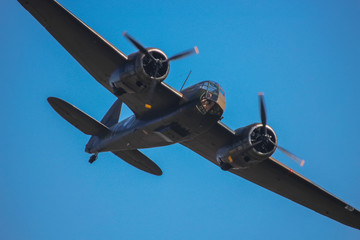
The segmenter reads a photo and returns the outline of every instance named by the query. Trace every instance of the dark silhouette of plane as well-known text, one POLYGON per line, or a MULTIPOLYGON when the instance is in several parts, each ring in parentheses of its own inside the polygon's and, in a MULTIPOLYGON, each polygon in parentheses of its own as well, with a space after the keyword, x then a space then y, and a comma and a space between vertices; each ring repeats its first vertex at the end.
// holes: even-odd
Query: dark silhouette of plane
POLYGON ((301 165, 305 162, 278 145, 277 137, 273 129, 268 126, 263 94, 260 94, 260 109, 261 123, 256 123, 234 130, 227 127, 221 121, 225 106, 225 93, 218 83, 210 81, 204 81, 180 91, 175 90, 164 82, 170 70, 170 62, 198 52, 197 47, 168 58, 164 52, 156 48, 146 48, 128 34, 123 34, 139 51, 127 56, 120 51, 54 0, 18 0, 46 29, 96 80, 118 98, 101 121, 97 121, 69 103, 54 97, 49 97, 48 102, 61 116, 85 134, 92 135, 86 146, 86 152, 93 154, 88 162, 93 163, 101 152, 112 152, 123 160, 137 168, 155 175, 161 175, 162 171, 155 163, 137 149, 156 147, 179 143, 185 146, 217 165, 222 169, 233 173, 332 219, 354 228, 360 229, 360 214, 358 210, 313 183, 270 156, 279 149, 301 165), (131 109, 134 115, 118 123, 123 102, 131 109))

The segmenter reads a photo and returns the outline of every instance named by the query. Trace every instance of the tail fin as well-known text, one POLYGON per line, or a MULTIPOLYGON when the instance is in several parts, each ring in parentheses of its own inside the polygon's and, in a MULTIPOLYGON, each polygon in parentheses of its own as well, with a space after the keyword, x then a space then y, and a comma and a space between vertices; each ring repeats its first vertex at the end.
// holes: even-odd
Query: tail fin
MULTIPOLYGON (((118 98, 113 104, 109 110, 107 112, 101 121, 102 124, 109 128, 118 123, 120 115, 122 108, 122 103, 118 98)), ((85 150, 86 152, 90 153, 93 146, 95 146, 100 139, 99 137, 95 135, 96 136, 92 136, 89 141, 86 145, 85 150)))
POLYGON ((109 128, 105 125, 103 123, 99 122, 87 114, 70 104, 65 101, 58 98, 53 97, 49 97, 47 100, 54 110, 61 116, 71 124, 87 135, 101 136, 105 135, 110 132, 109 128))
POLYGON ((118 99, 117 99, 105 115, 101 121, 101 123, 102 123, 108 127, 111 127, 117 123, 118 123, 120 116, 120 115, 122 108, 122 102, 118 99))

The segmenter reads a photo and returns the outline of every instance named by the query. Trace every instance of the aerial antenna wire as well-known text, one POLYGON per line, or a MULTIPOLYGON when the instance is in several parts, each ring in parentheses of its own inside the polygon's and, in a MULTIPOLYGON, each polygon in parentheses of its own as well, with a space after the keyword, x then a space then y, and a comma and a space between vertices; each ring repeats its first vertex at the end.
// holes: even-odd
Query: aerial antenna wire
POLYGON ((180 93, 186 83, 189 77, 192 72, 192 71, 191 69, 188 75, 181 88, 180 91, 180 93))

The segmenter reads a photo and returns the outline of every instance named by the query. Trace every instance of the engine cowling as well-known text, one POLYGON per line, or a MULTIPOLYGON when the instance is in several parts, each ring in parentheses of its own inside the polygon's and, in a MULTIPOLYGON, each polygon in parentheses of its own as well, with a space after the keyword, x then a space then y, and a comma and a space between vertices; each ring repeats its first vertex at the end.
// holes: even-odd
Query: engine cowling
POLYGON ((270 126, 266 125, 267 132, 265 137, 264 132, 264 126, 260 123, 256 123, 236 130, 236 140, 232 144, 224 146, 218 150, 217 155, 217 160, 223 170, 227 170, 231 168, 237 169, 242 168, 246 168, 258 163, 268 158, 275 152, 277 144, 277 139, 276 135, 274 131, 270 126))
POLYGON ((128 56, 128 61, 120 67, 113 72, 110 78, 109 83, 111 87, 113 87, 115 94, 117 90, 119 94, 124 93, 132 93, 139 92, 149 86, 154 81, 161 82, 165 80, 169 73, 170 65, 168 61, 164 61, 168 58, 164 52, 159 49, 155 48, 147 48, 148 52, 153 56, 153 58, 140 52, 134 53, 128 56))

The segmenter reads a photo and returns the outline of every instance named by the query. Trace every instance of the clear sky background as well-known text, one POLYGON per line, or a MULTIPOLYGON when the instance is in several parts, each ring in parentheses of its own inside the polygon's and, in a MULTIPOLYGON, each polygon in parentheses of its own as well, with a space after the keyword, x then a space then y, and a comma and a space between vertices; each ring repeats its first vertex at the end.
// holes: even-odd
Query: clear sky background
MULTIPOLYGON (((115 100, 114 96, 92 78, 16 0, 1 0, 0 5, 1 116, 0 217, 0 240, 62 239, 360 239, 360 232, 316 213, 230 173, 224 172, 214 165, 181 145, 176 145, 142 151, 161 167, 164 173, 160 178, 138 170, 109 153, 100 154, 98 161, 90 166, 84 148, 88 138, 56 114, 46 101, 48 96, 56 96, 70 102, 99 120, 115 100)), ((360 158, 359 154, 360 116, 359 82, 360 76, 360 1, 168 1, 60 0, 62 4, 126 54, 133 53, 136 49, 121 36, 124 29, 145 45, 160 48, 170 56, 195 45, 199 46, 200 54, 172 63, 171 72, 166 82, 176 89, 180 88, 189 71, 194 70, 186 86, 205 80, 218 81, 225 91, 227 104, 223 122, 233 129, 260 121, 257 92, 265 92, 269 124, 277 133, 280 144, 306 160, 303 169, 277 151, 273 156, 355 207, 360 208, 360 158)), ((125 108, 122 119, 132 113, 125 108)))

